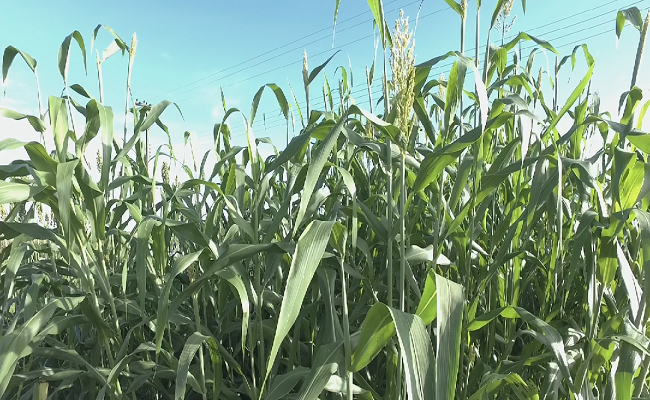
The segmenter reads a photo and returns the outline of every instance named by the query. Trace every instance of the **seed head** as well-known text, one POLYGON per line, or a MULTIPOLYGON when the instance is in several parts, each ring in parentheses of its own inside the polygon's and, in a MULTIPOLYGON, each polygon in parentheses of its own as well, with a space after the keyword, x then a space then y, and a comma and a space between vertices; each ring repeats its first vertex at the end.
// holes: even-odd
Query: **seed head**
POLYGON ((101 151, 97 150, 96 157, 97 168, 101 173, 103 163, 101 151))
POLYGON ((135 32, 134 31, 132 38, 130 53, 129 52, 130 58, 132 58, 136 55, 135 54, 137 47, 137 37, 135 32))
POLYGON ((504 17, 508 17, 512 10, 513 4, 514 4, 514 0, 508 0, 503 4, 503 8, 502 10, 504 17))
POLYGON ((439 83, 438 88, 439 93, 438 93, 440 98, 443 99, 445 98, 446 92, 446 88, 444 84, 446 81, 444 75, 445 74, 441 74, 439 79, 439 83))
POLYGON ((161 171, 162 179, 163 183, 168 184, 169 184, 169 165, 165 162, 162 163, 161 171))
POLYGON ((306 50, 304 50, 303 57, 303 81, 305 86, 308 86, 309 75, 308 64, 308 60, 306 50))
POLYGON ((396 23, 393 35, 393 45, 391 49, 391 58, 390 62, 393 80, 392 84, 394 92, 394 101, 397 108, 397 123, 408 144, 411 128, 411 112, 413 108, 414 98, 415 70, 414 42, 411 31, 409 31, 408 18, 404 18, 403 10, 400 10, 400 16, 396 23))

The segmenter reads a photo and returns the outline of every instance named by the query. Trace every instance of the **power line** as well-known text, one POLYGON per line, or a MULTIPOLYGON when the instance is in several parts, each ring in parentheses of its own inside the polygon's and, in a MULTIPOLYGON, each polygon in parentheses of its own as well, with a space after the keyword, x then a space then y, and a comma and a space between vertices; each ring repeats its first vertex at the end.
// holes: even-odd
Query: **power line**
MULTIPOLYGON (((573 24, 560 27, 550 30, 540 34, 541 37, 580 25, 611 14, 615 10, 611 10, 588 18, 573 24)), ((560 20, 549 23, 528 30, 525 32, 532 32, 539 29, 553 25, 559 21, 563 21, 584 13, 584 11, 564 18, 560 20)), ((582 31, 593 29, 609 22, 593 25, 593 26, 558 37, 549 40, 549 42, 560 39, 564 36, 572 35, 582 31)), ((324 106, 325 104, 320 95, 310 100, 314 107, 324 106)), ((432 73, 436 70, 440 70, 446 67, 453 65, 453 61, 445 64, 439 65, 432 68, 432 73)), ((358 94, 366 94, 368 87, 366 86, 355 91, 351 91, 351 95, 358 94)), ((612 4, 621 0, 614 0, 587 11, 594 10, 612 4)), ((271 117, 271 120, 266 122, 273 123, 283 118, 279 115, 276 117, 271 117)), ((648 0, 639 0, 625 7, 630 7, 648 0)), ((517 36, 517 34, 512 34, 505 39, 510 40, 517 36)), ((485 51, 481 51, 481 59, 485 56, 485 51)), ((472 48, 467 51, 468 54, 472 52, 476 48, 472 48)), ((300 106, 304 104, 303 102, 299 102, 300 106)), ((376 94, 375 89, 372 94, 376 94)), ((278 114, 280 114, 280 110, 278 108, 278 114)), ((336 88, 332 91, 337 92, 336 88)))
MULTIPOLYGON (((621 0, 613 0, 588 10, 577 13, 543 25, 526 30, 526 32, 530 32, 565 21, 579 15, 583 15, 586 12, 596 10, 620 1, 621 0)), ((609 11, 594 17, 590 17, 575 24, 561 27, 546 32, 540 35, 545 35, 557 32, 601 17, 609 14, 613 11, 609 11)), ((284 118, 279 117, 274 120, 272 116, 271 119, 266 121, 264 128, 261 130, 264 132, 277 128, 286 126, 286 121, 282 120, 279 124, 273 124, 277 121, 284 118)), ((604 25, 611 22, 607 22, 594 25, 588 28, 568 33, 548 41, 553 41, 604 25)), ((556 47, 557 49, 587 40, 611 32, 611 30, 607 30, 602 32, 595 34, 574 42, 561 45, 556 47)), ((318 96, 311 100, 316 100, 314 106, 324 105, 324 101, 322 100, 322 96, 318 96)), ((363 92, 367 92, 367 86, 354 91, 350 94, 358 94, 363 92)), ((435 69, 439 70, 453 64, 453 62, 448 64, 437 66, 432 69, 432 73, 435 69)), ((647 0, 641 0, 630 4, 628 7, 645 1, 647 0)), ((361 104, 368 103, 368 99, 356 103, 361 104)), ((234 138, 245 136, 245 134, 231 136, 234 138)), ((535 44, 524 49, 526 50, 535 47, 535 44)), ((515 37, 517 35, 513 34, 508 39, 515 37)), ((373 90, 372 94, 376 94, 377 90, 373 90)), ((204 133, 212 131, 210 130, 201 132, 204 133)), ((474 50, 470 49, 468 53, 474 50)), ((431 15, 429 14, 421 18, 431 15)), ((297 102, 300 104, 305 102, 297 102)), ((368 38, 366 37, 357 40, 368 38)), ((278 109, 278 114, 281 112, 278 109)), ((293 65, 294 63, 288 65, 293 65)))
MULTIPOLYGON (((579 40, 563 44, 555 47, 557 49, 586 42, 588 40, 606 34, 612 34, 611 29, 608 29, 597 33, 583 38, 579 40)), ((265 127, 263 131, 265 131, 285 126, 285 122, 284 121, 281 123, 265 127)), ((369 101, 367 98, 362 101, 355 104, 360 105, 368 103, 369 101)), ((587 30, 592 29, 599 26, 606 25, 603 23, 586 29, 587 30)), ((374 94, 381 93, 381 88, 378 89, 373 91, 374 94)), ((522 49, 523 50, 527 50, 536 46, 532 45, 522 49)), ((648 11, 650 8, 647 8, 643 11, 648 11)), ((449 70, 445 72, 449 73, 449 70)), ((574 32, 574 34, 578 32, 574 32)))
MULTIPOLYGON (((240 66, 249 62, 257 59, 273 52, 289 46, 302 40, 310 37, 327 30, 334 28, 334 24, 330 26, 319 30, 307 35, 284 44, 260 54, 246 60, 230 66, 204 77, 167 91, 153 97, 158 98, 175 91, 182 89, 221 73, 240 66)), ((364 15, 368 13, 368 10, 337 23, 340 25, 364 15)), ((391 0, 385 4, 390 4, 395 2, 398 0, 391 0)))
MULTIPOLYGON (((526 30, 526 32, 532 32, 542 28, 550 26, 562 21, 568 20, 577 16, 582 15, 586 12, 593 11, 620 1, 622 0, 613 0, 608 2, 584 11, 577 13, 543 25, 526 30)), ((574 24, 565 26, 548 31, 539 36, 543 36, 576 26, 597 18, 608 15, 615 10, 612 10, 589 18, 578 22, 574 24)), ((321 96, 319 95, 310 100, 314 106, 324 105, 324 103, 321 96)), ((435 69, 441 69, 447 66, 451 66, 454 62, 433 67, 435 69)), ((367 86, 353 93, 367 92, 367 86)), ((629 7, 642 2, 646 0, 639 0, 627 6, 629 7)), ((516 35, 516 33, 505 38, 508 40, 513 39, 516 35)), ((466 51, 469 55, 476 48, 472 48, 466 51)), ((302 101, 297 102, 301 107, 307 102, 302 101)), ((276 120, 282 118, 280 115, 280 111, 278 108, 278 115, 276 120)), ((484 50, 481 56, 484 57, 484 50)))
MULTIPOLYGON (((235 75, 245 70, 259 66, 281 57, 294 51, 299 50, 307 46, 330 38, 332 35, 326 35, 312 41, 290 49, 281 53, 265 59, 247 67, 238 69, 224 76, 222 76, 193 88, 191 88, 175 96, 181 96, 196 90, 200 89, 205 86, 235 75)), ((231 66, 216 72, 200 79, 159 95, 155 98, 160 98, 166 94, 188 87, 225 72, 241 66, 264 56, 313 36, 321 32, 326 31, 333 27, 333 25, 328 28, 324 28, 311 34, 307 35, 281 46, 276 47, 274 49, 258 55, 247 60, 231 66)), ((371 18, 370 20, 365 20, 354 25, 338 30, 337 32, 343 32, 373 21, 371 18)), ((339 23, 340 24, 354 19, 367 13, 367 11, 339 23)), ((407 7, 420 2, 422 0, 416 0, 401 6, 407 7)), ((391 13, 402 7, 399 7, 387 12, 391 13)), ((195 98, 191 97, 177 102, 181 102, 195 98)), ((392 0, 386 4, 390 4, 398 0, 392 0)), ((201 94, 202 96, 211 92, 201 94)), ((194 97, 201 97, 199 95, 194 97)))

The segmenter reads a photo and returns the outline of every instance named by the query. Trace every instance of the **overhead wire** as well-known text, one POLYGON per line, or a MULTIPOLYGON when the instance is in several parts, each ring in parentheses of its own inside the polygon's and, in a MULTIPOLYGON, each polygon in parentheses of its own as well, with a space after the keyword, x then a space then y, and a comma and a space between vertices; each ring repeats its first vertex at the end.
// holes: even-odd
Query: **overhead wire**
MULTIPOLYGON (((258 67, 271 61, 298 50, 302 49, 306 46, 314 44, 330 38, 331 36, 327 35, 307 43, 304 43, 281 53, 265 59, 255 64, 242 68, 223 76, 205 83, 197 87, 189 89, 175 96, 181 96, 203 88, 208 85, 236 75, 248 69, 258 67)), ((294 65, 297 61, 284 66, 273 68, 251 77, 246 78, 240 81, 220 86, 224 88, 230 87, 271 72, 294 65)), ((177 100, 176 103, 181 103, 210 94, 214 93, 220 88, 214 88, 183 99, 177 100)), ((338 30, 339 33, 358 27, 373 21, 371 18, 358 23, 338 30)), ((224 70, 215 73, 194 82, 195 83, 199 82, 231 69, 235 67, 228 67, 224 70)), ((422 0, 416 0, 401 6, 386 13, 391 13, 396 11, 402 7, 406 7, 420 2, 422 0)), ((256 56, 243 63, 237 64, 236 67, 240 66, 252 60, 259 58, 261 56, 256 56)), ((327 50, 312 56, 316 56, 328 53, 331 49, 327 50)), ((289 46, 286 45, 275 49, 277 50, 289 46)), ((306 38, 314 35, 312 34, 304 37, 306 38)), ((318 32, 328 29, 324 28, 318 32)), ((184 87, 190 86, 190 83, 184 87)), ((302 64, 302 60, 298 61, 302 64)), ((363 38, 365 40, 368 36, 363 38)), ((296 41, 290 43, 292 44, 296 42, 296 41)), ((344 47, 345 45, 337 47, 344 47)), ((268 52, 262 54, 268 54, 268 52)))
MULTIPOLYGON (((585 23, 611 14, 612 10, 595 16, 593 16, 573 24, 554 29, 540 34, 541 37, 585 23)), ((527 33, 535 31, 539 29, 553 25, 559 21, 563 21, 582 14, 585 12, 590 11, 621 1, 622 0, 613 0, 591 9, 562 18, 559 20, 526 30, 527 33)), ((310 99, 314 107, 316 107, 324 105, 321 95, 310 99)), ((432 68, 432 74, 436 69, 439 70, 451 66, 453 62, 445 64, 439 65, 432 68)), ((367 85, 364 87, 353 91, 352 94, 367 93, 367 85)), ((647 0, 639 0, 625 7, 629 7, 643 2, 647 0)), ((512 34, 505 38, 508 41, 516 37, 518 34, 512 34)), ((597 26, 602 26, 602 24, 601 24, 584 29, 587 30, 592 29, 597 26)), ((470 53, 476 48, 470 48, 466 53, 470 53)), ((483 58, 485 51, 483 50, 480 57, 483 58)), ((275 120, 283 118, 278 115, 275 120)), ((301 107, 304 103, 302 102, 298 102, 301 107)), ((553 38, 552 40, 557 40, 557 38, 553 38)), ((275 122, 274 120, 266 122, 275 122)), ((336 87, 333 91, 337 91, 336 87)))
MULTIPOLYGON (((284 48, 320 33, 335 28, 335 24, 325 28, 324 28, 274 48, 263 53, 261 53, 246 60, 230 66, 196 80, 159 94, 154 96, 154 98, 159 98, 173 92, 190 86, 203 81, 224 72, 241 66, 247 63, 284 48)), ((354 16, 338 22, 338 26, 344 24, 368 13, 369 9, 354 16)), ((390 0, 385 4, 391 4, 399 0, 390 0)))
MULTIPOLYGON (((587 12, 596 10, 621 1, 622 0, 613 0, 597 6, 536 27, 531 28, 525 31, 530 32, 562 22, 575 17, 579 15, 583 15, 587 12)), ((285 127, 287 123, 282 116, 278 115, 274 120, 273 116, 266 119, 264 126, 261 131, 265 132, 276 128, 285 127), (276 120, 281 123, 275 124, 276 120)), ((576 23, 560 27, 538 35, 542 36, 561 31, 607 15, 611 15, 612 11, 608 11, 596 16, 591 16, 576 23)), ((597 24, 585 29, 568 33, 556 38, 549 39, 549 42, 561 39, 567 37, 599 27, 611 22, 611 21, 597 24)), ((581 42, 611 32, 611 30, 607 30, 573 42, 554 47, 557 49, 581 42)), ((325 104, 320 95, 310 99, 314 101, 314 107, 325 104)), ((351 92, 351 94, 367 94, 368 90, 367 86, 351 92)), ((431 69, 433 74, 435 69, 441 69, 453 65, 454 62, 438 66, 431 69)), ((374 36, 370 35, 341 46, 341 47, 374 36)), ((639 0, 628 5, 628 7, 641 3, 648 0, 639 0)), ((359 105, 366 104, 369 100, 365 99, 356 103, 359 105)), ((203 138, 202 134, 212 131, 212 129, 201 132, 197 135, 203 138)), ((246 133, 232 136, 233 139, 244 136, 246 133)), ((381 91, 381 87, 377 90, 373 89, 373 95, 381 91)), ((430 16, 443 10, 439 10, 422 17, 430 16)), ((514 38, 517 34, 514 34, 505 39, 509 40, 514 38)), ((535 47, 536 44, 525 48, 525 50, 535 47)), ((475 49, 470 49, 467 52, 469 53, 475 49)), ((296 63, 292 63, 286 66, 294 65, 296 63)), ((328 53, 332 50, 330 50, 322 53, 328 53)), ((229 122, 231 129, 233 125, 229 122)), ((338 90, 334 88, 334 93, 338 90)), ((299 103, 304 105, 304 101, 299 103)), ((246 79, 252 79, 255 77, 246 79)))
MULTIPOLYGON (((611 29, 607 29, 586 37, 584 37, 578 40, 556 46, 554 48, 558 49, 573 45, 578 45, 586 42, 586 41, 605 34, 612 33, 611 29)), ((280 123, 267 126, 261 131, 265 132, 277 128, 285 126, 285 122, 281 121, 280 123)), ((571 35, 586 31, 605 25, 605 22, 577 32, 573 32, 571 35)), ((367 98, 361 101, 355 103, 358 105, 368 104, 369 100, 367 98)), ((381 94, 381 88, 373 89, 373 94, 381 94)), ((533 49, 536 45, 531 45, 521 49, 523 50, 533 49)), ((650 10, 650 8, 646 8, 644 11, 650 10)), ((367 89, 361 89, 367 93, 367 89)), ((553 40, 561 39, 562 38, 550 39, 553 40)), ((446 73, 450 72, 448 69, 446 73)), ((562 37, 570 36, 566 35, 562 37)))

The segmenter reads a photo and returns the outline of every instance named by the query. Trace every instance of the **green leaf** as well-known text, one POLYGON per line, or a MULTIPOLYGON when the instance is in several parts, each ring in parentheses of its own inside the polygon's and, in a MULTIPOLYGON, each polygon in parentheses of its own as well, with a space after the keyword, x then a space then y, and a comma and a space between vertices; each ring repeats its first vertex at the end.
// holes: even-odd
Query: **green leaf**
POLYGON ((462 323, 464 308, 464 298, 462 286, 436 274, 437 304, 437 325, 438 329, 437 340, 436 389, 436 398, 440 399, 445 398, 449 399, 454 398, 456 390, 456 384, 460 359, 462 323))
POLYGON ((384 15, 383 4, 381 0, 366 0, 373 14, 375 26, 379 26, 380 36, 382 43, 382 48, 387 48, 387 45, 392 47, 392 40, 390 36, 390 31, 387 24, 384 19, 384 15))
POLYGON ((264 382, 266 382, 273 367, 280 345, 293 325, 299 314, 306 291, 322 258, 335 222, 327 221, 312 221, 307 227, 298 240, 291 264, 285 288, 273 342, 267 365, 264 382))
POLYGON ((44 327, 58 309, 65 311, 70 311, 77 307, 85 298, 83 297, 66 297, 52 299, 27 321, 21 325, 14 331, 0 338, 0 393, 4 393, 9 383, 9 379, 13 373, 18 364, 18 360, 30 354, 33 350, 29 345, 32 340, 44 327))
POLYGON ((59 162, 64 162, 67 157, 67 145, 69 128, 67 110, 65 100, 61 98, 50 96, 49 99, 49 113, 54 141, 59 162))
POLYGON ((533 337, 551 349, 553 353, 564 378, 569 385, 573 387, 573 382, 569 370, 567 355, 562 337, 557 330, 547 323, 520 307, 507 307, 494 309, 472 320, 467 327, 467 331, 471 332, 480 329, 499 316, 510 319, 521 317, 527 324, 541 334, 533 337))
POLYGON ((27 143, 28 142, 22 142, 16 139, 12 138, 6 138, 8 139, 0 140, 0 151, 7 150, 12 150, 24 147, 27 143))
POLYGON ((72 196, 73 182, 74 172, 79 160, 76 159, 68 162, 59 163, 57 167, 57 175, 56 175, 59 217, 69 243, 69 241, 72 234, 71 229, 71 216, 72 202, 71 204, 72 196))
POLYGON ((358 343, 352 354, 351 370, 357 372, 370 363, 396 333, 399 341, 407 384, 408 399, 433 399, 436 387, 434 372, 435 358, 429 335, 422 320, 416 315, 405 313, 389 307, 382 303, 375 303, 368 312, 364 321, 358 343))
POLYGON ((543 134, 540 136, 545 137, 547 133, 553 130, 557 125, 561 119, 566 113, 573 105, 578 99, 587 86, 591 79, 595 65, 596 64, 592 64, 589 68, 585 75, 578 85, 573 91, 567 100, 563 107, 553 119, 549 125, 545 128, 543 134))
POLYGON ((643 19, 642 15, 640 11, 637 7, 633 7, 618 11, 616 19, 616 32, 617 38, 619 40, 626 21, 627 21, 638 30, 641 31, 643 26, 643 19))
POLYGON ((461 100, 462 96, 466 72, 466 67, 465 63, 455 62, 453 65, 449 75, 449 80, 447 84, 446 92, 444 116, 444 126, 447 131, 450 129, 457 108, 461 100))
POLYGON ((14 120, 18 120, 27 119, 31 126, 38 132, 43 133, 47 129, 45 124, 39 117, 28 115, 22 114, 11 110, 0 108, 0 115, 14 120))
POLYGON ((429 325, 436 317, 438 308, 437 305, 437 289, 436 285, 437 275, 431 268, 428 273, 426 278, 424 290, 416 311, 416 313, 423 321, 425 325, 429 325))
POLYGON ((650 134, 630 134, 625 137, 629 142, 644 152, 650 155, 650 134))
POLYGON ((241 342, 243 355, 245 352, 246 341, 250 317, 250 304, 247 289, 241 276, 230 269, 226 268, 217 272, 216 274, 223 279, 225 279, 233 288, 239 297, 242 309, 242 322, 241 326, 242 338, 241 342))
POLYGON ((453 0, 445 0, 445 1, 461 18, 465 18, 465 13, 461 5, 453 0))
MULTIPOLYGON (((310 369, 302 366, 298 366, 285 374, 276 376, 270 389, 267 393, 265 397, 266 400, 279 400, 285 398, 285 396, 291 392, 298 382, 306 378, 314 368, 310 369)), ((315 359, 318 359, 318 352, 315 359)))
POLYGON ((270 88, 274 92, 277 101, 286 120, 289 118, 289 105, 285 96, 283 92, 280 87, 275 84, 270 83, 262 86, 255 95, 252 103, 250 118, 249 118, 251 127, 254 123, 254 120, 261 97, 263 92, 266 87, 270 88))
POLYGON ((16 55, 20 54, 26 63, 34 74, 38 63, 28 54, 12 46, 5 47, 5 50, 3 56, 3 63, 2 68, 3 78, 3 82, 5 82, 7 78, 9 69, 16 55))
POLYGON ((331 376, 337 372, 339 365, 343 364, 344 360, 343 345, 342 341, 331 343, 320 347, 316 355, 311 369, 311 373, 306 377, 299 394, 298 400, 308 400, 317 398, 321 393, 325 387, 331 376))
POLYGON ((504 45, 503 47, 508 50, 512 50, 520 41, 533 41, 539 45, 543 48, 552 52, 556 54, 559 54, 557 50, 548 42, 544 40, 535 37, 524 32, 521 32, 513 39, 504 45))
POLYGON ((17 203, 25 201, 33 197, 44 190, 47 187, 39 186, 34 186, 26 184, 10 182, 0 181, 0 205, 7 204, 17 203))
POLYGON ((69 64, 70 48, 70 44, 73 37, 75 39, 82 53, 84 64, 84 68, 87 73, 86 49, 83 38, 79 31, 75 30, 72 34, 68 35, 63 41, 59 50, 58 59, 58 63, 59 71, 62 77, 65 84, 67 85, 69 64))
POLYGON ((174 400, 183 400, 185 397, 186 385, 189 372, 189 368, 194 355, 208 337, 197 332, 194 332, 187 340, 184 346, 178 362, 178 368, 175 383, 175 393, 174 400))
POLYGON ((311 72, 308 77, 308 84, 310 84, 326 66, 332 59, 340 50, 337 50, 333 55, 329 57, 326 61, 311 71, 311 72))
POLYGON ((316 184, 327 161, 339 137, 346 119, 345 117, 341 117, 334 127, 330 130, 327 136, 313 152, 311 161, 309 164, 303 188, 303 192, 294 226, 295 232, 301 225, 313 194, 316 184))
POLYGON ((160 116, 169 105, 172 104, 170 101, 164 100, 152 107, 150 111, 147 114, 146 118, 140 123, 136 125, 134 134, 145 131, 151 127, 156 121, 158 121, 160 116))
POLYGON ((169 297, 174 280, 177 276, 183 272, 195 262, 196 262, 203 251, 202 250, 177 258, 174 262, 172 268, 165 277, 158 302, 158 307, 156 327, 156 355, 162 350, 162 343, 166 327, 168 323, 169 307, 170 304, 169 297))
POLYGON ((441 149, 427 155, 422 162, 416 179, 413 185, 413 190, 417 192, 423 189, 436 179, 441 171, 459 157, 464 149, 477 141, 481 137, 482 131, 480 126, 470 131, 447 146, 441 149))
POLYGON ((335 5, 334 16, 333 35, 333 41, 334 39, 334 35, 335 35, 338 12, 341 0, 336 0, 335 5))

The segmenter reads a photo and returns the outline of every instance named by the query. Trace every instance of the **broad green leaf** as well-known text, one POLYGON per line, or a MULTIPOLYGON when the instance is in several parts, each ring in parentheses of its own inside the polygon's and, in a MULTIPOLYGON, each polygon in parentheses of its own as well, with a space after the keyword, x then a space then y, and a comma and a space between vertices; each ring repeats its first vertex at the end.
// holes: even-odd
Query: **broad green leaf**
POLYGON ((18 49, 13 46, 7 46, 3 54, 3 63, 2 67, 3 79, 3 83, 7 78, 9 69, 16 55, 19 53, 29 67, 34 73, 36 72, 37 62, 28 54, 18 49))
POLYGON ((453 0, 445 0, 446 3, 460 16, 464 19, 466 16, 466 11, 462 8, 461 4, 458 3, 453 0))
POLYGON ((389 29, 387 24, 384 19, 384 15, 383 4, 381 0, 366 0, 372 12, 374 19, 374 25, 379 27, 380 37, 382 41, 382 47, 385 48, 392 47, 392 41, 389 29))
POLYGON ((73 183, 74 171, 77 166, 79 160, 77 159, 71 161, 59 163, 57 169, 56 182, 57 180, 57 191, 59 211, 59 216, 66 235, 69 241, 72 234, 71 229, 71 212, 72 206, 71 202, 72 198, 73 183))
POLYGON ((466 71, 466 64, 462 62, 455 62, 452 67, 447 85, 446 92, 444 116, 444 126, 446 130, 449 130, 453 121, 458 106, 462 97, 466 71))
POLYGON ((427 275, 423 292, 415 314, 419 316, 423 321, 425 325, 429 325, 436 318, 438 309, 436 280, 437 282, 437 276, 433 270, 429 270, 427 275))
POLYGON ((0 338, 0 393, 4 393, 9 383, 9 379, 17 366, 17 361, 22 358, 27 356, 32 350, 29 346, 32 339, 39 333, 52 317, 57 310, 70 311, 77 307, 84 299, 84 297, 66 297, 64 298, 53 298, 33 316, 14 331, 0 338))
POLYGON ((67 86, 70 52, 70 44, 73 37, 75 39, 82 53, 84 65, 84 68, 87 72, 86 50, 83 38, 79 31, 75 31, 66 37, 62 43, 60 47, 58 57, 58 63, 59 71, 65 83, 67 86))
POLYGON ((62 162, 66 161, 68 148, 67 148, 69 128, 66 104, 64 99, 51 96, 49 98, 49 113, 54 141, 59 162, 62 162))
POLYGON ((363 368, 379 353, 396 332, 400 346, 407 386, 408 399, 427 399, 434 398, 435 388, 435 358, 429 335, 420 317, 391 308, 382 303, 375 303, 368 313, 362 327, 359 341, 353 352, 351 369, 356 372, 363 368))
POLYGON ((462 324, 465 300, 462 286, 436 274, 437 306, 437 330, 436 398, 454 398, 456 391, 456 384, 461 351, 462 324))
POLYGON ((241 341, 242 349, 242 353, 244 355, 250 317, 250 304, 247 290, 241 276, 230 269, 226 268, 217 272, 216 274, 227 281, 233 288, 237 294, 240 300, 242 308, 242 322, 241 327, 242 337, 241 341))
POLYGON ((298 240, 291 264, 278 319, 278 325, 275 331, 274 338, 265 373, 265 383, 268 378, 278 353, 280 345, 297 319, 306 291, 321 260, 327 244, 329 240, 334 223, 329 221, 312 221, 307 227, 298 240))
POLYGON ((189 336, 184 346, 181 354, 179 358, 178 367, 175 384, 175 400, 183 400, 185 397, 186 386, 190 365, 197 350, 201 347, 203 343, 208 337, 197 332, 195 332, 189 336))
POLYGON ((535 37, 524 32, 520 32, 516 37, 504 45, 503 47, 511 51, 520 41, 533 41, 539 45, 543 48, 552 52, 556 54, 560 54, 558 52, 551 44, 544 40, 535 37))
POLYGON ((303 380, 311 374, 311 370, 302 366, 300 366, 295 368, 288 373, 276 376, 271 387, 264 398, 270 400, 278 400, 282 399, 293 390, 299 381, 303 380))
POLYGON ((426 156, 421 164, 420 170, 413 185, 413 190, 417 192, 423 189, 436 179, 441 171, 459 157, 463 150, 481 138, 482 131, 481 127, 477 127, 467 133, 449 145, 426 156))
POLYGON ((164 100, 152 107, 150 111, 147 114, 146 118, 137 124, 135 128, 134 127, 135 134, 145 131, 151 127, 155 123, 159 120, 160 116, 164 111, 171 103, 170 101, 164 100))
POLYGON ((6 138, 8 139, 1 140, 0 143, 0 151, 7 150, 12 150, 24 147, 27 143, 26 142, 22 142, 16 139, 12 138, 6 138))
POLYGON ((332 59, 340 50, 337 50, 334 54, 329 57, 326 61, 311 71, 311 72, 308 77, 308 84, 310 84, 326 66, 332 59))
POLYGON ((174 280, 177 276, 189 268, 192 264, 196 262, 203 251, 202 250, 178 258, 175 260, 172 268, 165 278, 158 302, 158 309, 156 327, 156 351, 157 355, 161 351, 166 327, 168 323, 169 309, 170 300, 169 297, 174 280))
POLYGON ((563 339, 556 329, 547 323, 520 307, 513 307, 509 306, 507 307, 494 309, 480 316, 469 322, 467 329, 470 332, 480 329, 499 316, 510 319, 518 318, 522 318, 527 324, 541 334, 533 337, 551 349, 554 355, 564 379, 568 382, 570 386, 573 386, 573 381, 570 374, 566 350, 563 339))
POLYGON ((31 126, 38 132, 43 133, 47 129, 44 122, 38 117, 29 115, 22 114, 11 110, 0 108, 0 114, 1 116, 15 120, 27 119, 31 126))
POLYGON ((641 31, 643 24, 643 18, 640 11, 637 7, 633 7, 618 11, 616 19, 616 32, 617 38, 619 40, 626 21, 627 21, 638 30, 641 31))
POLYGON ((251 127, 254 123, 254 120, 261 97, 263 92, 265 88, 269 88, 275 93, 276 99, 285 118, 285 119, 289 119, 289 105, 285 96, 283 92, 280 87, 275 84, 266 84, 260 88, 254 97, 249 120, 251 127))
POLYGON ((346 119, 345 117, 341 117, 334 127, 330 131, 326 137, 313 152, 311 161, 308 168, 303 188, 303 192, 297 216, 296 217, 294 226, 297 228, 301 226, 318 180, 325 165, 339 137, 346 119))
POLYGON ((337 372, 339 365, 343 364, 344 360, 343 343, 340 341, 322 346, 318 351, 315 357, 310 374, 306 377, 299 394, 298 400, 308 400, 317 398, 321 393, 327 384, 331 376, 337 372))
POLYGON ((45 188, 41 186, 34 186, 26 184, 0 181, 0 205, 7 204, 18 203, 29 199, 42 192, 45 188))

